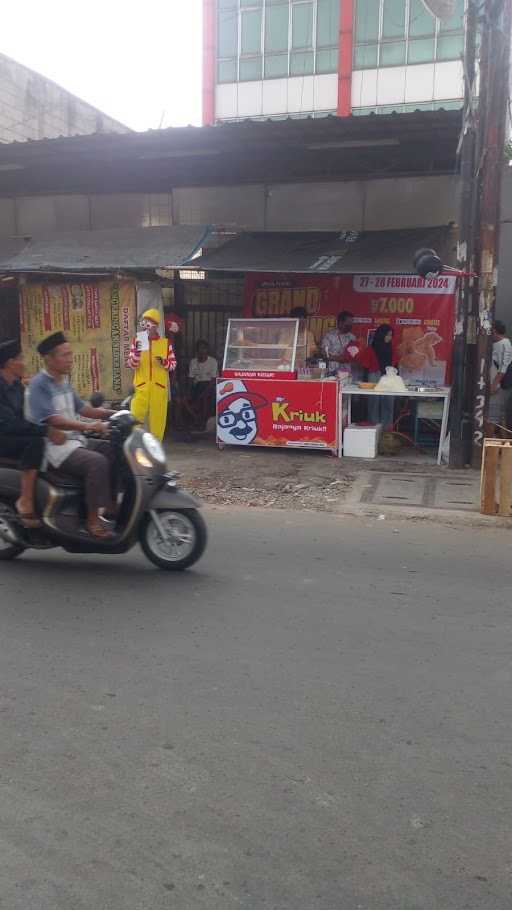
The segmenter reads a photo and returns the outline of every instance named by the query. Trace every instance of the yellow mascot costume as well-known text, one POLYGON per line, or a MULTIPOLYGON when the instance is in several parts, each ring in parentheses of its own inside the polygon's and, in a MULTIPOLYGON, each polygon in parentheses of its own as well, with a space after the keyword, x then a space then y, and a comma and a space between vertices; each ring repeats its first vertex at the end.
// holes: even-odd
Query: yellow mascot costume
POLYGON ((160 315, 157 309, 149 309, 143 314, 140 324, 141 331, 147 333, 148 347, 144 349, 145 345, 135 337, 133 341, 128 360, 128 366, 135 371, 134 380, 135 393, 131 403, 131 411, 137 422, 144 423, 147 419, 150 432, 161 441, 164 436, 166 425, 169 394, 169 375, 176 367, 176 360, 172 344, 159 334, 160 315))

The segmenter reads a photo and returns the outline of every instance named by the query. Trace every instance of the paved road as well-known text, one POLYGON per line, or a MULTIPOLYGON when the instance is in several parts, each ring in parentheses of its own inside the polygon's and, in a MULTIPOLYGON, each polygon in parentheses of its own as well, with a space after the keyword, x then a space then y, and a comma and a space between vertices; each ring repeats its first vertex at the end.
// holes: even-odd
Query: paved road
POLYGON ((174 578, 151 569, 140 556, 106 561, 56 556, 27 558, 0 568, 0 908, 17 910, 375 910, 509 910, 512 881, 511 793, 512 589, 510 578, 512 536, 508 532, 452 530, 431 524, 393 523, 322 515, 250 511, 209 513, 213 543, 196 572, 174 578))

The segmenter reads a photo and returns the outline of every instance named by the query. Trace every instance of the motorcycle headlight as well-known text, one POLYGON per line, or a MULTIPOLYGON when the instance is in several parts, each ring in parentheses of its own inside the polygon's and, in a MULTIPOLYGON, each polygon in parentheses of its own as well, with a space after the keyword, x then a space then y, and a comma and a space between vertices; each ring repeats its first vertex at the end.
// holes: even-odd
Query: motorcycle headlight
POLYGON ((154 467, 154 462, 142 448, 137 448, 135 452, 135 458, 139 466, 143 467, 148 469, 154 467))
POLYGON ((144 447, 153 460, 162 464, 166 464, 166 457, 162 444, 150 433, 147 432, 143 434, 142 440, 144 447))

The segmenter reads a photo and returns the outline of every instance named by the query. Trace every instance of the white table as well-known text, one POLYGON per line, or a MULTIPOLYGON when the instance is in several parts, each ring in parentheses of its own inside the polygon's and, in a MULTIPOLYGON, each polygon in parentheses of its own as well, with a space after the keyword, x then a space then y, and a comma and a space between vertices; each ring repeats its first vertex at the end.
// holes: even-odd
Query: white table
MULTIPOLYGON (((441 387, 423 392, 410 390, 397 392, 378 391, 374 389, 362 389, 357 385, 351 385, 349 386, 340 386, 341 397, 346 396, 348 403, 348 424, 351 424, 352 396, 378 397, 389 396, 396 398, 419 399, 427 400, 437 399, 443 401, 443 411, 440 434, 437 463, 440 465, 443 446, 447 436, 448 430, 448 422, 451 392, 450 387, 441 387)), ((342 450, 342 446, 340 446, 340 455, 342 450)))

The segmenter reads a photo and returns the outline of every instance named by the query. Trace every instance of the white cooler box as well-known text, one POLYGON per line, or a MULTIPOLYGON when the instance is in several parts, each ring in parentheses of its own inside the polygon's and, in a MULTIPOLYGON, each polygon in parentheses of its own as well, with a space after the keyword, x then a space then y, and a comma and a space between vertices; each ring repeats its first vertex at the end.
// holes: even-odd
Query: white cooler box
POLYGON ((343 436, 343 456, 347 457, 368 458, 375 458, 378 453, 378 449, 379 441, 382 430, 382 425, 378 424, 374 426, 367 426, 363 427, 350 425, 345 430, 343 436))

